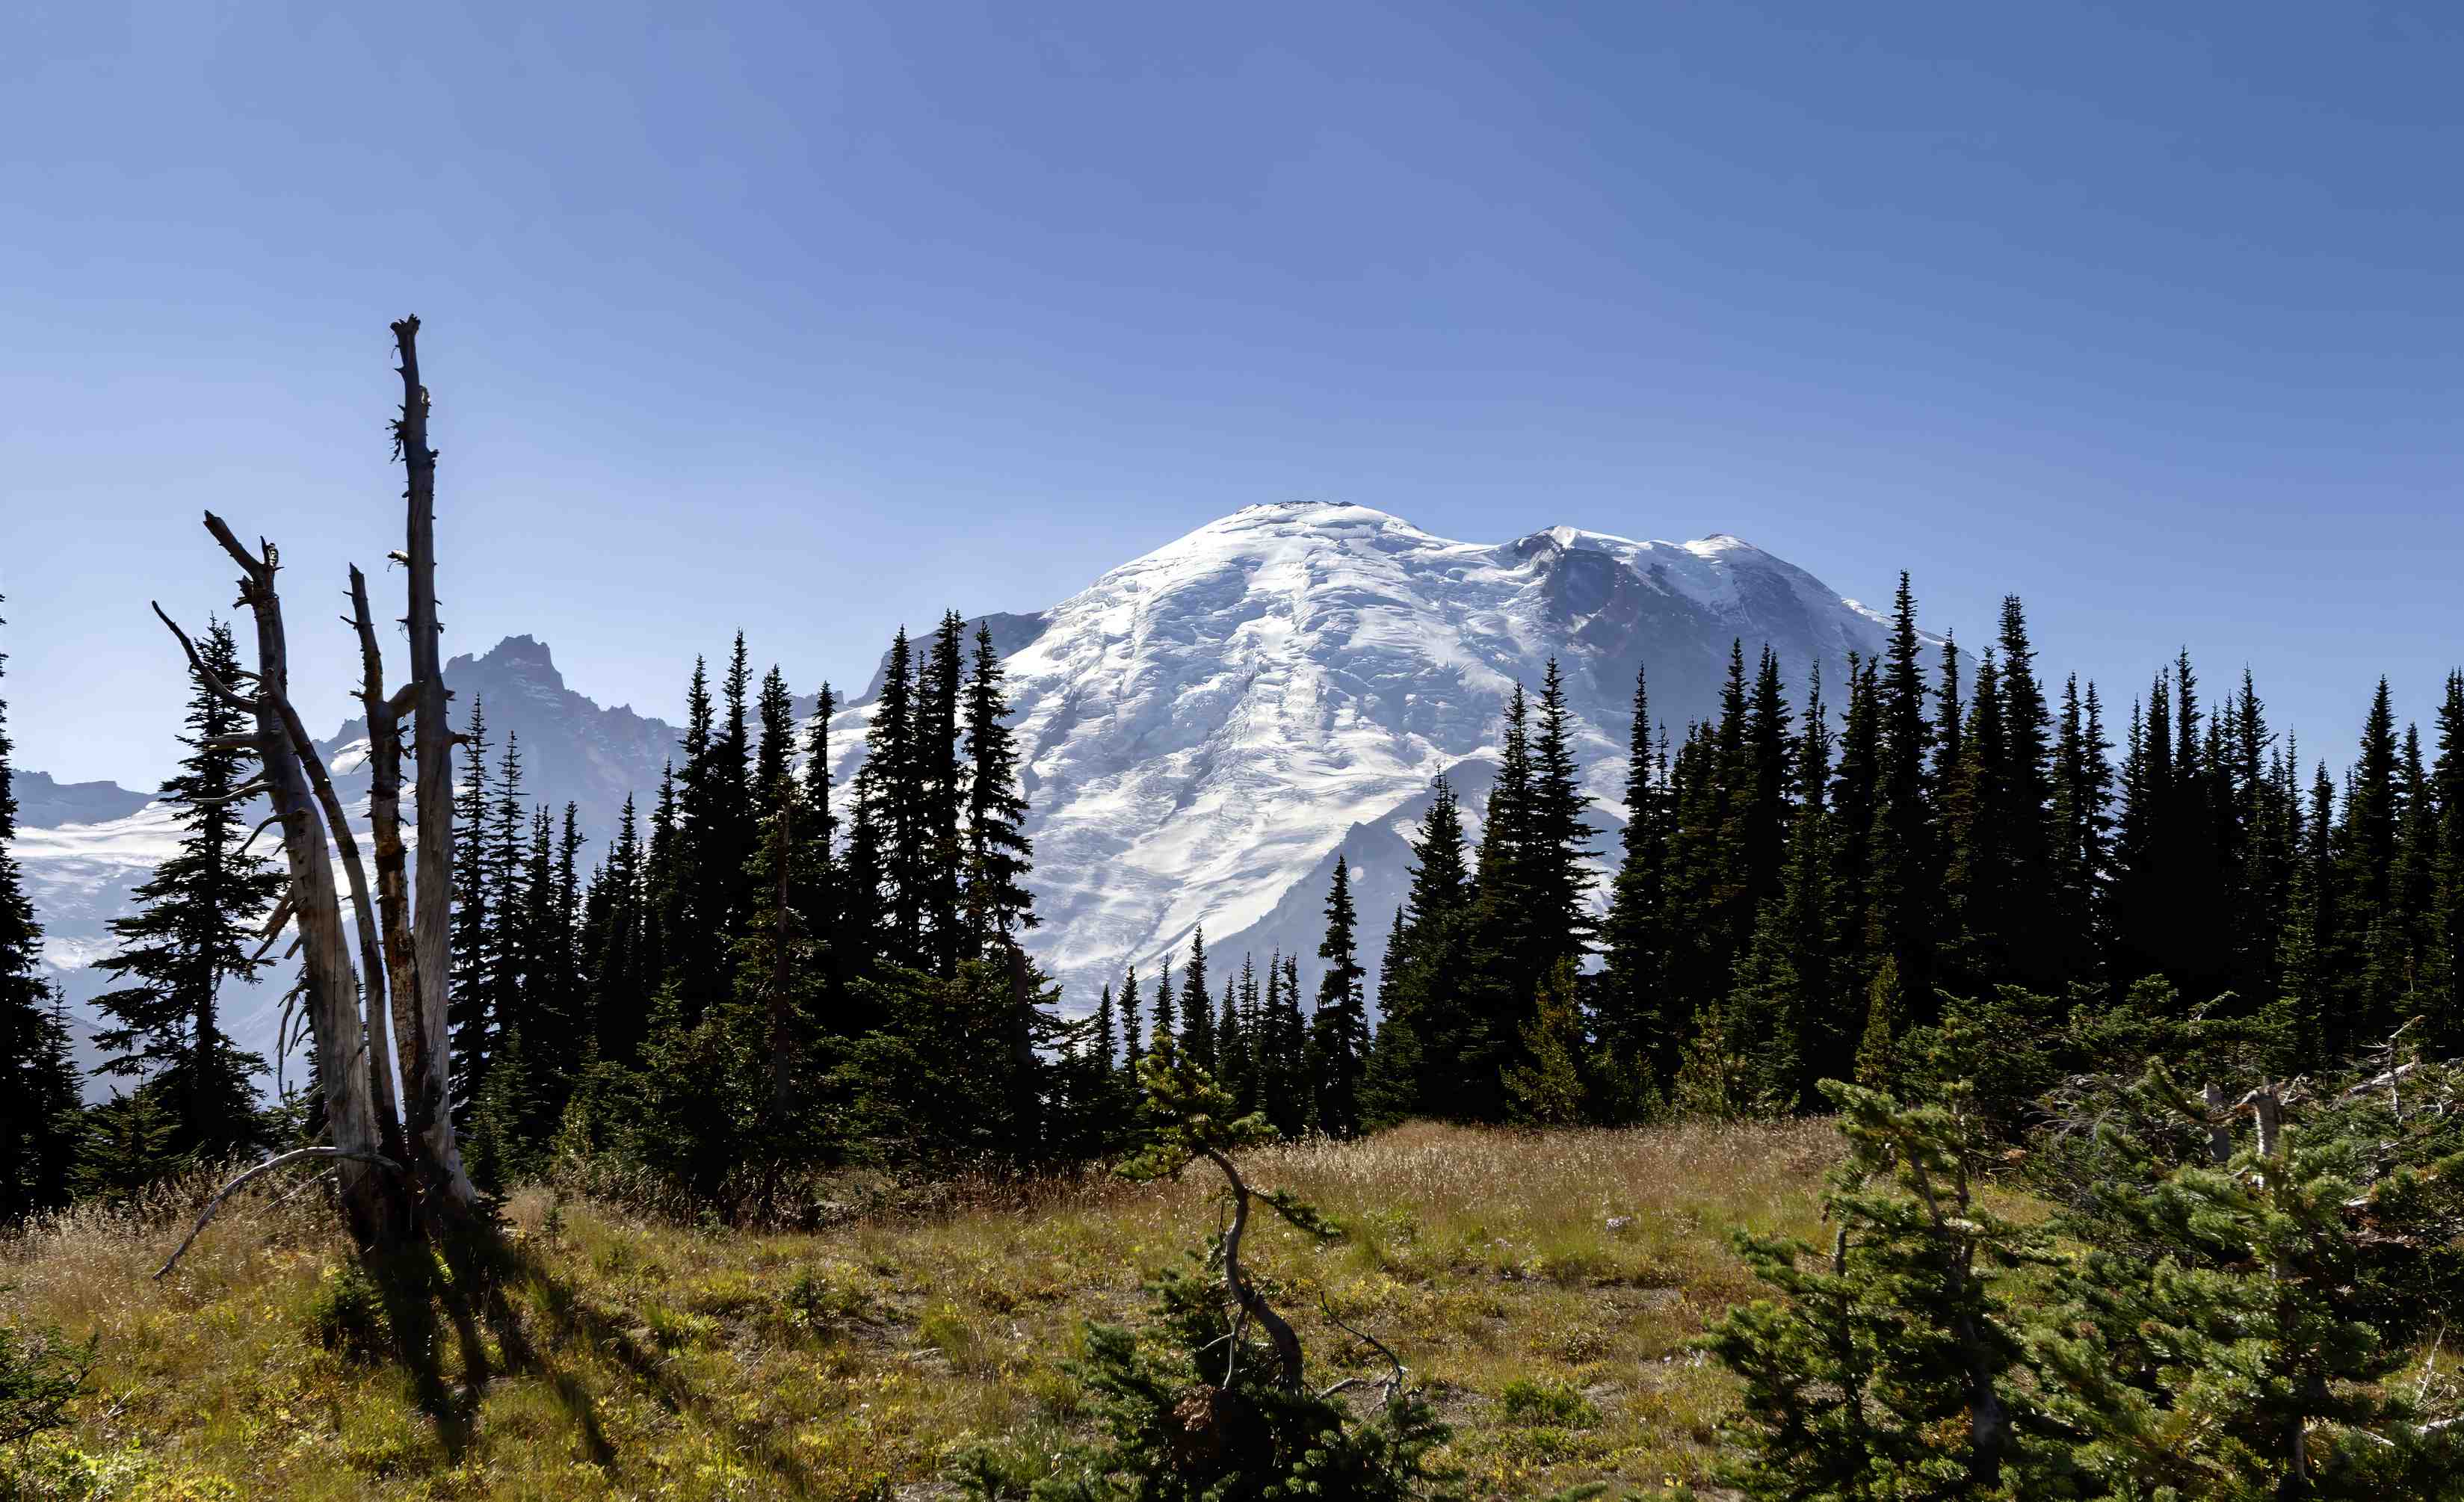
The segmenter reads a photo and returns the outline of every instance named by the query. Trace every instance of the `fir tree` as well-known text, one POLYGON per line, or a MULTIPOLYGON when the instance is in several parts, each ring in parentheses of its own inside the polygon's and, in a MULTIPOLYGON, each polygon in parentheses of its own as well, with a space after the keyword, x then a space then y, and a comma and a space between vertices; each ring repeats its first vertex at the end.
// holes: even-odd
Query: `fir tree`
MULTIPOLYGON (((2352 1498, 2453 1494, 2452 1461, 2420 1426, 2401 1388, 2382 1384, 2410 1358, 2355 1309, 2364 1253, 2346 1206, 2369 1203, 2373 1226, 2417 1180, 2399 1174, 2365 1201, 2359 1195, 2357 1155, 2343 1142, 2299 1146, 2272 1088, 2254 1094, 2260 1129, 2253 1145, 2225 1165, 2185 1164, 2155 1181, 2155 1157, 2140 1140, 2111 1136, 2125 1160, 2100 1187, 2103 1213, 2127 1228, 2129 1246, 2098 1248, 2062 1277, 2070 1316, 2039 1342, 2057 1417, 2090 1439, 2078 1452, 2081 1467, 2119 1496, 2352 1498)), ((2162 1112, 2205 1122, 2207 1115, 2157 1070, 2137 1092, 2162 1112)))
POLYGON ((737 631, 733 641, 728 670, 722 683, 723 717, 711 744, 707 777, 708 861, 715 884, 706 940, 711 957, 722 959, 757 899, 751 868, 759 842, 760 790, 754 782, 752 732, 749 712, 752 684, 747 646, 742 630, 737 631))
POLYGON ((634 800, 628 794, 621 809, 617 835, 592 887, 597 917, 591 942, 587 944, 591 1023, 590 1035, 602 1059, 627 1066, 636 1060, 647 1027, 647 999, 653 986, 644 960, 644 858, 634 800))
POLYGON ((488 926, 482 942, 485 955, 484 989, 487 1022, 486 1046, 492 1049, 496 1035, 522 1013, 525 968, 532 957, 530 895, 529 892, 532 811, 522 799, 522 770, 517 735, 509 734, 500 759, 487 831, 483 872, 488 893, 488 926))
POLYGON ((1420 1080, 1424 1066, 1419 1030, 1406 999, 1409 987, 1406 973, 1409 938, 1404 921, 1404 910, 1398 906, 1395 912, 1381 963, 1378 990, 1379 1020, 1364 1069, 1361 1093, 1363 1125, 1374 1128, 1397 1124, 1420 1108, 1420 1080))
POLYGON ((1194 927, 1188 961, 1184 966, 1178 1015, 1182 1018, 1179 1040, 1183 1053, 1192 1065, 1220 1078, 1214 1026, 1214 1010, 1209 989, 1202 923, 1194 927))
POLYGON ((1610 1073, 1618 1082, 1610 1093, 1622 1101, 1639 1100, 1643 1088, 1663 1079, 1673 1056, 1668 1038, 1682 1021, 1667 1016, 1667 948, 1665 899, 1667 847, 1665 775, 1654 741, 1646 672, 1639 668, 1633 700, 1625 799, 1627 819, 1620 836, 1620 856, 1601 934, 1605 956, 1593 1024, 1610 1073))
POLYGON ((1144 1052, 1140 1023, 1139 986, 1134 962, 1127 967, 1120 993, 1121 1065, 1125 1089, 1134 1085, 1137 1065, 1144 1052))
POLYGON ((449 1053, 451 1058, 452 1113, 457 1131, 467 1133, 485 1070, 491 1036, 488 937, 491 931, 491 885, 486 836, 491 806, 487 770, 488 739, 482 699, 474 698, 464 741, 470 771, 455 792, 451 921, 449 936, 449 1053))
POLYGON ((1356 960, 1356 923, 1346 859, 1339 851, 1326 905, 1327 929, 1318 953, 1326 962, 1311 1024, 1312 1087, 1316 1125, 1329 1136, 1356 1136, 1361 1126, 1359 1089, 1369 1047, 1362 988, 1365 972, 1356 960))
POLYGON ((2056 883, 2054 718, 2035 670, 2035 656, 2019 596, 2010 594, 2003 602, 1997 649, 1999 700, 1997 721, 2002 740, 1997 777, 2005 912, 1999 926, 2006 958, 2003 980, 2041 992, 2057 993, 2069 978, 2061 958, 2066 948, 2059 913, 2042 900, 2056 883))
POLYGON ((1177 1042, 1180 1030, 1176 1018, 1176 1005, 1173 980, 1174 957, 1168 953, 1162 960, 1154 991, 1151 1025, 1151 1050, 1162 1049, 1167 1041, 1177 1042))
POLYGON ((903 626, 894 635, 873 718, 867 731, 866 783, 859 789, 860 805, 877 820, 888 945, 905 963, 923 953, 928 851, 922 777, 921 721, 913 650, 903 626))
POLYGON ((1000 659, 988 626, 979 626, 965 695, 964 731, 968 768, 965 823, 966 908, 972 941, 977 953, 1038 923, 1024 880, 1030 869, 1031 846, 1023 828, 1028 806, 1019 782, 1019 762, 1000 659))
POLYGON ((1926 692, 1920 664, 1914 600, 1904 572, 1896 594, 1891 639, 1878 685, 1879 751, 1872 832, 1867 853, 1865 946, 1869 977, 1886 957, 1894 962, 1900 988, 1923 1016, 1930 1013, 1935 871, 1933 813, 1928 793, 1927 756, 1936 734, 1925 712, 1926 692))
POLYGON ((1249 1089, 1245 1083, 1251 1071, 1246 1039, 1239 1007, 1238 982, 1227 974, 1217 1012, 1214 1033, 1214 1042, 1217 1063, 1213 1072, 1227 1092, 1237 1099, 1249 1089))
MULTIPOLYGON (((969 939, 980 927, 963 908, 962 880, 974 870, 973 802, 960 764, 961 700, 970 699, 963 652, 963 623, 955 612, 945 612, 918 672, 915 793, 919 803, 923 925, 929 936, 934 967, 944 976, 955 975, 957 963, 968 955, 969 939)), ((976 717, 970 712, 963 717, 972 729, 976 717)))
MULTIPOLYGON (((10 1110, 0 1113, 0 1226, 63 1204, 69 1195, 71 1164, 79 1132, 77 1080, 70 1053, 65 1017, 55 991, 40 974, 42 934, 22 881, 14 851, 17 808, 5 699, 0 699, 0 1088, 6 1088, 10 1110)), ((7 655, 0 652, 0 677, 5 675, 7 655)))
POLYGON ((1307 1032, 1299 1005, 1296 963, 1277 954, 1270 957, 1258 1033, 1259 1110, 1279 1134, 1287 1138, 1299 1136, 1309 1125, 1311 1099, 1305 1054, 1307 1032))
MULTIPOLYGON (((232 793, 248 781, 244 753, 224 742, 251 732, 253 718, 216 696, 198 678, 188 702, 182 742, 189 752, 160 790, 183 831, 179 848, 132 895, 137 911, 109 924, 123 947, 98 966, 124 983, 97 999, 96 1006, 116 1025, 99 1031, 95 1042, 109 1057, 100 1072, 147 1082, 140 1093, 162 1108, 166 1154, 213 1160, 257 1145, 266 1138, 253 1076, 266 1067, 259 1056, 241 1050, 221 1026, 220 992, 225 979, 251 980, 263 968, 258 932, 288 879, 267 857, 246 850, 250 826, 232 793)), ((230 628, 216 620, 197 644, 205 664, 221 681, 231 681, 239 666, 230 628)))
POLYGON ((2424 1008, 2431 1021, 2431 1045, 2451 1053, 2464 1046, 2464 671, 2449 674, 2438 718, 2438 753, 2431 771, 2431 799, 2438 816, 2438 850, 2430 906, 2431 961, 2424 985, 2424 1008))
POLYGON ((1585 1095, 1578 1063, 1583 1038, 1574 998, 1575 981, 1573 960, 1564 958, 1544 981, 1529 1019, 1525 1023, 1520 1053, 1526 1061, 1509 1073, 1504 1084, 1516 1120, 1529 1125, 1553 1127, 1577 1125, 1585 1116, 1585 1095))
POLYGON ((2062 1495, 2068 1460, 2027 1379, 2029 1324, 2006 1288, 2009 1270, 2048 1262, 2043 1234, 2004 1220, 1978 1198, 1991 1147, 1955 1088, 1943 1104, 1906 1107, 1873 1090, 1833 1083, 1826 1089, 1838 1107, 1849 1152, 1824 1199, 1835 1238, 1823 1271, 1805 1267, 1818 1255, 1806 1244, 1739 1234, 1738 1246, 1759 1277, 1790 1301, 1759 1300, 1731 1309, 1705 1344, 1744 1381, 1743 1416, 1730 1430, 1743 1455, 1726 1466, 1727 1479, 1755 1499, 2062 1495))

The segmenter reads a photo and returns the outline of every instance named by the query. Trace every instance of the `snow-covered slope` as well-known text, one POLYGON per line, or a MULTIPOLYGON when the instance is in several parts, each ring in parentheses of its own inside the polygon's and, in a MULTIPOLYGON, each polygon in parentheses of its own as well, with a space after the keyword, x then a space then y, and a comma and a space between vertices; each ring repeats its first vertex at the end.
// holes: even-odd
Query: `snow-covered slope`
MULTIPOLYGON (((180 833, 168 806, 109 783, 60 784, 42 772, 18 771, 13 779, 20 803, 19 858, 45 934, 44 959, 68 999, 72 1032, 84 1063, 98 1062, 90 1042, 97 1017, 91 1002, 113 983, 92 965, 116 947, 106 923, 131 908, 131 894, 176 847, 180 833)), ((626 795, 652 793, 678 739, 673 727, 623 707, 605 708, 566 686, 545 645, 526 635, 506 638, 485 654, 455 656, 446 665, 456 726, 466 729, 473 705, 485 703, 492 777, 510 734, 519 738, 527 796, 559 806, 572 800, 595 852, 613 832, 626 795)), ((287 970, 276 970, 256 984, 233 983, 225 998, 226 1021, 242 1047, 272 1058, 287 970)), ((341 799, 357 817, 365 818, 365 725, 355 718, 319 745, 341 799)))
MULTIPOLYGON (((1636 669, 1648 663, 1655 717, 1674 729, 1713 713, 1731 640, 1779 652, 1793 690, 1813 660, 1837 684, 1848 653, 1882 646, 1881 618, 1794 566, 1730 536, 1670 544, 1555 527, 1500 544, 1450 541, 1365 507, 1302 503, 1247 507, 1114 569, 1044 612, 985 616, 1007 664, 1025 762, 1041 925, 1030 945, 1081 1005, 1133 960, 1147 976, 1202 922, 1221 961, 1280 946, 1314 969, 1325 885, 1339 849, 1353 864, 1369 962, 1405 886, 1408 832, 1438 772, 1451 774, 1476 812, 1491 778, 1504 704, 1518 681, 1536 690, 1547 660, 1561 661, 1605 855, 1614 846, 1636 669)), ((565 684, 544 644, 520 635, 448 664, 457 723, 484 699, 495 749, 518 732, 531 799, 577 805, 595 857, 628 790, 649 801, 678 733, 663 721, 599 705, 565 684)), ((166 809, 107 784, 61 784, 29 772, 20 852, 60 976, 77 1003, 102 988, 88 967, 110 942, 105 924, 176 837, 166 809)), ((342 794, 355 807, 363 796, 363 732, 354 722, 324 744, 342 794)), ((838 775, 854 771, 879 673, 832 728, 838 775)), ((267 1047, 274 1019, 262 998, 232 998, 231 1011, 248 1047, 267 1047)))
MULTIPOLYGON (((1031 946, 1080 1000, 1133 959, 1147 974, 1203 923, 1220 953, 1298 947, 1312 967, 1325 881, 1339 847, 1359 866, 1364 936, 1374 948, 1406 880, 1401 840, 1440 771, 1478 793, 1490 779, 1505 703, 1518 681, 1536 690, 1549 658, 1559 658, 1578 727, 1577 748, 1606 832, 1618 815, 1636 668, 1649 664, 1656 718, 1676 727, 1712 713, 1731 641, 1743 637, 1749 657, 1770 642, 1794 679, 1816 658, 1836 684, 1849 652, 1874 652, 1884 639, 1880 618, 1800 569, 1729 536, 1684 543, 1639 541, 1560 526, 1495 545, 1441 540, 1386 513, 1349 505, 1297 503, 1248 507, 1114 569, 1023 628, 1006 662, 1027 770, 1042 926, 1031 946)), ((832 740, 843 776, 859 762, 869 702, 844 711, 832 740)))

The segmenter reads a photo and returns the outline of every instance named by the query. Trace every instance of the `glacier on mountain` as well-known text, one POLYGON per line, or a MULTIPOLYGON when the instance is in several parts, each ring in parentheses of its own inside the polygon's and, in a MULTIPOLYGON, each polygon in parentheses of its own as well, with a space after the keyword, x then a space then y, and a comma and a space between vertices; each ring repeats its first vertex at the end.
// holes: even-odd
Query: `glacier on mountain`
MULTIPOLYGON (((1673 733, 1714 713, 1732 640, 1752 659, 1769 644, 1796 694, 1814 662, 1836 686, 1851 653, 1875 654, 1885 643, 1883 618, 1787 562, 1727 534, 1688 542, 1646 541, 1559 525, 1499 544, 1448 541, 1365 506, 1303 502, 1245 507, 1112 569, 1048 610, 981 616, 1005 662, 1028 795, 1039 924, 1027 945, 1078 1010, 1133 961, 1147 978, 1202 924, 1218 967, 1280 947, 1313 971, 1326 885, 1338 850, 1351 864, 1373 986, 1385 924, 1408 883, 1406 837, 1441 771, 1464 792, 1475 836, 1508 698, 1517 683, 1536 693, 1549 659, 1560 662, 1605 873, 1619 819, 1636 670, 1648 666, 1654 718, 1673 733)), ((604 850, 628 792, 647 806, 676 745, 676 728, 622 707, 603 708, 565 683, 544 643, 519 635, 447 666, 458 720, 484 699, 494 748, 519 735, 531 799, 577 805, 593 850, 604 850)), ((92 964, 110 944, 106 922, 177 839, 168 808, 106 784, 63 784, 21 772, 28 806, 17 850, 48 936, 46 956, 80 1014, 103 986, 92 964)), ((832 723, 833 772, 842 783, 858 766, 881 683, 879 669, 832 723)), ((352 721, 322 745, 346 803, 363 804, 364 728, 352 721)), ((276 986, 226 1004, 243 1046, 270 1051, 276 986)))

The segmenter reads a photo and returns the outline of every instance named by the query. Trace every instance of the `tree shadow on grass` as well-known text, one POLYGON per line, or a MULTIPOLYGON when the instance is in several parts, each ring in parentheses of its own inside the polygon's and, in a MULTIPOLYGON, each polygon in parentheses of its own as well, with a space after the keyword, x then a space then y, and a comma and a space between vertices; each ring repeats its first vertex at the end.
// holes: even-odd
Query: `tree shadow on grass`
POLYGON ((481 1224, 434 1246, 414 1247, 366 1260, 364 1269, 382 1291, 394 1354, 411 1380, 414 1401, 432 1422, 450 1459, 459 1464, 478 1440, 478 1415, 489 1382, 498 1376, 527 1376, 541 1381, 570 1417, 589 1463, 611 1473, 619 1460, 588 1388, 569 1360, 579 1350, 595 1354, 667 1410, 729 1434, 787 1491, 800 1495, 815 1490, 809 1468, 770 1435, 745 1432, 710 1395, 698 1390, 664 1350, 643 1339, 629 1320, 587 1296, 531 1248, 507 1237, 495 1224, 481 1224), (448 1361, 449 1351, 458 1358, 458 1382, 448 1361))

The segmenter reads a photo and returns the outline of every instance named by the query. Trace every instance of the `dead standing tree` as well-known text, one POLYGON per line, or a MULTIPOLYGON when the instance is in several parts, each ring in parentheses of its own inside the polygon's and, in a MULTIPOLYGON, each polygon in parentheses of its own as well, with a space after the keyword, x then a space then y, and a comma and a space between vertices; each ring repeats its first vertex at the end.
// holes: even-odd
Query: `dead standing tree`
POLYGON ((155 606, 210 693, 253 714, 257 729, 231 744, 257 757, 262 771, 234 796, 268 795, 283 835, 291 884, 268 935, 296 924, 331 1143, 259 1163, 209 1204, 198 1229, 237 1183, 295 1158, 333 1160, 346 1221, 363 1246, 384 1247, 463 1222, 478 1201, 460 1160, 446 1095, 446 974, 451 846, 451 744, 437 637, 433 534, 434 452, 427 446, 428 395, 418 377, 415 317, 393 323, 405 393, 395 446, 407 468, 407 551, 392 556, 407 565, 411 682, 388 695, 364 576, 350 569, 352 616, 362 653, 361 697, 370 737, 370 818, 378 875, 374 904, 349 821, 289 693, 286 630, 275 582, 280 553, 268 541, 247 549, 220 518, 206 514, 206 528, 243 571, 239 597, 256 626, 257 657, 251 693, 211 674, 186 633, 155 606), (401 819, 401 720, 412 718, 419 831, 415 891, 407 890, 401 819), (334 876, 337 850, 350 889, 358 943, 355 961, 334 876), (395 1039, 400 1041, 401 1099, 396 1096, 395 1039))

